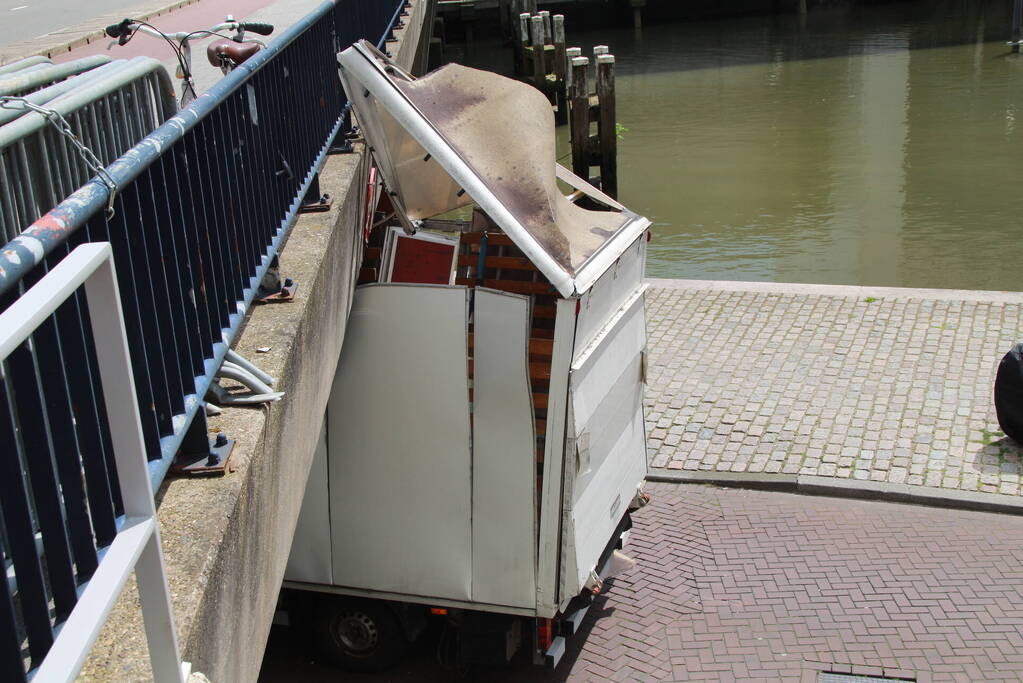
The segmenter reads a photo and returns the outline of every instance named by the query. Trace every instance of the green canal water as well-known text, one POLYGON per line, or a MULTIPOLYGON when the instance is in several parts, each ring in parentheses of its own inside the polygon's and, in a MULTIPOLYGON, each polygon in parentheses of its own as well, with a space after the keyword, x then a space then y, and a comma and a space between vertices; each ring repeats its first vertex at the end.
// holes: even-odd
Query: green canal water
MULTIPOLYGON (((631 28, 578 32, 568 24, 569 45, 609 45, 617 58, 618 120, 627 129, 619 144, 620 199, 655 222, 647 275, 658 277, 1006 290, 1023 290, 1023 194, 1020 183, 1023 149, 1023 56, 1008 54, 1010 2, 936 1, 819 9, 802 22, 796 16, 768 16, 651 26, 636 34, 631 28)), ((469 62, 503 69, 509 52, 479 45, 469 62)), ((567 130, 562 130, 559 155, 568 152, 567 130)))

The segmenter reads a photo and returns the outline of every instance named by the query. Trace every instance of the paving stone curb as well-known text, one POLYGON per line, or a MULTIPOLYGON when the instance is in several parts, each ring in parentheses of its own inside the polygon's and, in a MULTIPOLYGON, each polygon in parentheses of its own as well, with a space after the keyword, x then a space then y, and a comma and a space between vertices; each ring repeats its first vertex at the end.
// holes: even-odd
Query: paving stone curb
POLYGON ((156 0, 116 12, 99 15, 78 26, 64 28, 42 36, 14 43, 0 48, 0 65, 33 56, 53 57, 58 54, 69 51, 97 40, 107 39, 103 27, 120 21, 127 16, 137 19, 148 20, 186 6, 196 4, 202 0, 156 0))
POLYGON ((810 475, 778 474, 759 474, 698 471, 692 472, 656 469, 651 468, 646 478, 652 482, 700 484, 788 492, 827 497, 855 498, 924 505, 933 507, 1002 513, 1023 516, 1023 499, 1017 496, 956 490, 936 489, 896 483, 842 479, 810 475))

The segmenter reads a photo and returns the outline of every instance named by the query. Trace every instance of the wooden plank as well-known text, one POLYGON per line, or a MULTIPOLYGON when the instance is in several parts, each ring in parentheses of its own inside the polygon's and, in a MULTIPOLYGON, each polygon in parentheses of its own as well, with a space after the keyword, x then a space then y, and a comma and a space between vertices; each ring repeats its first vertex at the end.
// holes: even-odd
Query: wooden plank
POLYGON ((555 291, 549 283, 543 282, 518 281, 510 280, 495 280, 491 279, 479 280, 474 278, 460 277, 456 279, 456 284, 466 286, 479 286, 494 289, 511 293, 526 294, 551 294, 555 291))
POLYGON ((530 380, 549 380, 551 372, 550 363, 529 363, 530 380))
POLYGON ((365 247, 363 257, 364 261, 371 260, 379 260, 381 255, 381 247, 365 247))
MULTIPOLYGON (((488 246, 516 246, 509 236, 503 233, 487 233, 488 246)), ((481 243, 483 232, 472 232, 470 233, 464 233, 461 237, 461 242, 465 244, 471 244, 476 245, 481 243)))
POLYGON ((532 355, 545 355, 550 356, 553 352, 553 339, 534 338, 530 338, 529 343, 529 353, 532 355))
POLYGON ((533 319, 553 319, 556 314, 556 310, 554 306, 533 306, 533 319))
POLYGON ((358 284, 364 284, 378 281, 378 272, 376 268, 364 268, 366 267, 360 269, 357 281, 358 284))
MULTIPOLYGON (((485 259, 485 268, 520 270, 532 271, 537 269, 526 257, 500 256, 487 256, 485 259)), ((462 267, 466 266, 474 268, 477 268, 479 263, 479 253, 471 253, 458 255, 458 266, 462 267)))
POLYGON ((546 410, 548 405, 548 395, 545 393, 541 393, 533 392, 533 402, 534 410, 546 410))

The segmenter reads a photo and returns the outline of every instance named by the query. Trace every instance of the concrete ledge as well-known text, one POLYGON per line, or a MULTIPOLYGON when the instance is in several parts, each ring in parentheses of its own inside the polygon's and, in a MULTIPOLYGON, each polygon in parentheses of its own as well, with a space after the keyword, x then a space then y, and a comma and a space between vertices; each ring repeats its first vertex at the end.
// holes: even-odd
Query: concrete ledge
POLYGON ((10 44, 0 49, 0 66, 23 58, 37 55, 51 57, 99 40, 112 40, 104 33, 105 26, 122 21, 126 17, 145 20, 149 20, 185 6, 196 4, 202 0, 155 0, 115 13, 102 14, 89 20, 86 24, 57 30, 45 35, 10 44))
POLYGON ((762 490, 770 490, 828 497, 854 498, 923 505, 946 508, 1023 515, 1023 498, 1009 495, 966 491, 881 482, 807 475, 671 470, 650 468, 646 480, 656 482, 700 484, 762 490))

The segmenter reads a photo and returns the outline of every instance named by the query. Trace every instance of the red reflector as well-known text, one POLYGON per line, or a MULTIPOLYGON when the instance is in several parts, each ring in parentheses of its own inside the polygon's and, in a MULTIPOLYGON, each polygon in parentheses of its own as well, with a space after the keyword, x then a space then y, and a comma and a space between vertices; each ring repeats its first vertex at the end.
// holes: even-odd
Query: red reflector
POLYGON ((551 645, 553 641, 553 623, 551 619, 541 618, 537 620, 538 638, 538 643, 540 651, 546 651, 551 645))
POLYGON ((581 299, 577 299, 576 302, 575 311, 577 315, 580 312, 581 308, 581 299))
POLYGON ((652 231, 648 230, 646 233, 646 241, 649 242, 652 240, 652 231))
POLYGON ((447 608, 435 607, 430 607, 430 613, 434 615, 447 615, 448 613, 447 608))

